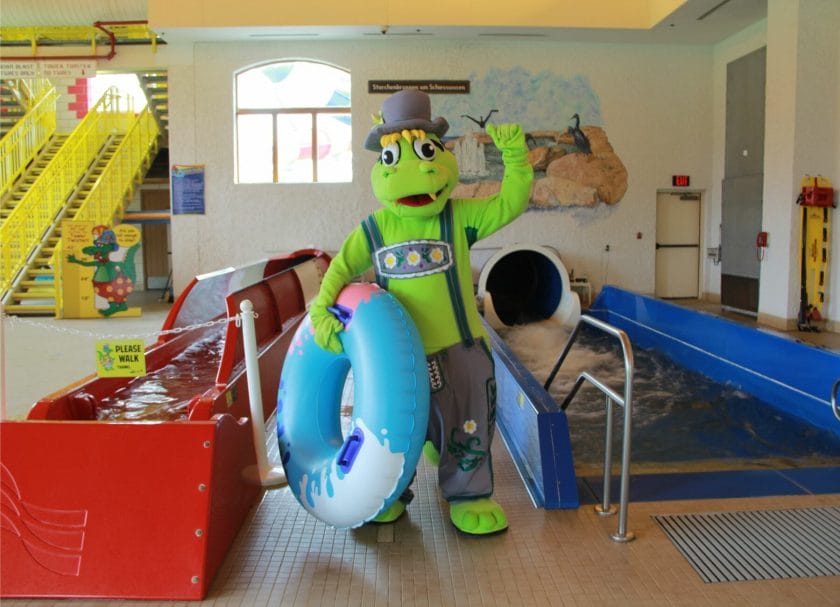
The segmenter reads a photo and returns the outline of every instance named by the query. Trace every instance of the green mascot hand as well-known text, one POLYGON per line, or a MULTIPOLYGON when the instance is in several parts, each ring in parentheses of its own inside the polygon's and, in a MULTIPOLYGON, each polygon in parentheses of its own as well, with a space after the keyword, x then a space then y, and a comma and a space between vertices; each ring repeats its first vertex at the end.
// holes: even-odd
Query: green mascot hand
POLYGON ((316 344, 327 351, 338 354, 342 352, 343 348, 338 336, 338 333, 344 330, 344 326, 326 307, 317 305, 312 305, 310 309, 310 317, 314 330, 314 335, 316 344))
POLYGON ((502 124, 497 126, 491 123, 486 125, 486 132, 489 134, 497 148, 504 153, 506 151, 527 151, 527 146, 524 133, 520 125, 516 124, 502 124))

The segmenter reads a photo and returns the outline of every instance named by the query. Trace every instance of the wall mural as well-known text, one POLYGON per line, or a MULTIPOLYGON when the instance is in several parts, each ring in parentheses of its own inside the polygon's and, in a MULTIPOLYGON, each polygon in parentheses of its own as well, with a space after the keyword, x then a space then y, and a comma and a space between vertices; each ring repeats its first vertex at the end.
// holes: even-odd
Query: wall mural
POLYGON ((484 76, 470 75, 471 95, 440 95, 434 101, 434 114, 448 117, 451 127, 445 143, 458 158, 462 181, 453 193, 454 197, 485 197, 497 191, 503 170, 500 154, 483 128, 489 122, 518 122, 525 129, 529 150, 529 159, 536 172, 530 205, 536 209, 560 209, 566 207, 593 207, 599 204, 614 205, 620 201, 627 189, 627 170, 614 150, 603 127, 599 100, 585 76, 563 77, 547 71, 533 73, 521 66, 510 70, 491 69, 484 76))

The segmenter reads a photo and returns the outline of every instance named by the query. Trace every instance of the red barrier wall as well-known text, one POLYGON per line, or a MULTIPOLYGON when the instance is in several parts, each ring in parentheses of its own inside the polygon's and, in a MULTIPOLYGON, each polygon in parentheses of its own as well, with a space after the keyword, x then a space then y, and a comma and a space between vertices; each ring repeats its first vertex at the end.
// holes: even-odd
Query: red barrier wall
MULTIPOLYGON (((88 377, 36 403, 26 421, 1 422, 2 522, 0 529, 0 597, 84 597, 154 599, 202 599, 245 517, 262 492, 250 420, 250 407, 240 329, 229 321, 215 385, 199 386, 189 404, 188 422, 96 422, 96 409, 102 399, 125 387, 133 379, 88 377)), ((321 276, 330 259, 318 251, 306 251, 208 277, 211 282, 194 281, 172 308, 164 329, 238 314, 241 300, 250 299, 257 314, 256 326, 265 419, 274 411, 282 363, 292 337, 305 312, 302 285, 293 266, 303 263, 317 264, 321 276), (214 301, 215 312, 205 304, 214 301)), ((207 335, 215 327, 201 327, 160 338, 146 353, 148 372, 162 368, 191 344, 207 335)))

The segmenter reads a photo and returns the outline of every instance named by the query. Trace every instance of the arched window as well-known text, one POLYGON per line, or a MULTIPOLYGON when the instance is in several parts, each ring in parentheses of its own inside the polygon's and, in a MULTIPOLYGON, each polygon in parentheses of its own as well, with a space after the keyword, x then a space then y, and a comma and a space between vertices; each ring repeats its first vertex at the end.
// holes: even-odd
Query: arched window
POLYGON ((348 71, 322 63, 297 60, 268 63, 250 68, 236 74, 236 183, 290 183, 351 182, 352 173, 350 75, 348 71))

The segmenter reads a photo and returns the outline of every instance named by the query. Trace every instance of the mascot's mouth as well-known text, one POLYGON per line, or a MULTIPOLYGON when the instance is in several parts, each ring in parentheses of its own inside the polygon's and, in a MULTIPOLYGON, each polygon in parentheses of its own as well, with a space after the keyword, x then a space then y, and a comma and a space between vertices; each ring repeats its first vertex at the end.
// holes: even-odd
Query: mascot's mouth
POLYGON ((396 202, 401 205, 412 207, 421 207, 434 202, 443 191, 442 189, 435 193, 429 193, 417 194, 400 198, 396 202))

